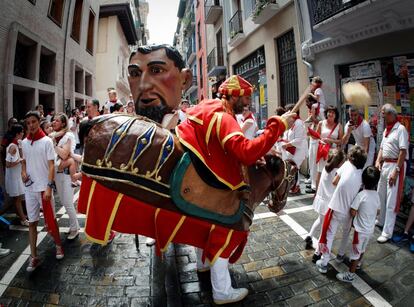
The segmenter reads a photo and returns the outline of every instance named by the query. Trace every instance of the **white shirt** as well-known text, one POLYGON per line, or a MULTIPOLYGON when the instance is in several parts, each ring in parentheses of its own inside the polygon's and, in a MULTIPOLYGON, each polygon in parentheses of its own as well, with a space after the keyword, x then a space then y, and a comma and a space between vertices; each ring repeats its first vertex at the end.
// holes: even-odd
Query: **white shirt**
POLYGON ((307 151, 307 139, 306 141, 307 136, 304 123, 301 119, 297 118, 292 127, 286 131, 284 138, 292 145, 296 147, 295 155, 293 155, 287 151, 285 153, 287 159, 292 159, 296 164, 299 168, 305 158, 307 151))
POLYGON ((315 96, 319 96, 320 109, 321 109, 325 110, 326 108, 326 103, 323 91, 321 88, 317 88, 314 93, 315 96))
MULTIPOLYGON (((336 140, 338 139, 339 135, 339 124, 335 124, 336 126, 332 133, 333 134, 330 134, 332 129, 328 128, 327 124, 327 120, 323 120, 322 122, 321 120, 321 131, 320 136, 321 134, 321 139, 326 138, 330 138, 336 140)), ((332 143, 331 146, 331 148, 335 148, 337 147, 336 143, 332 143)))
MULTIPOLYGON (((364 147, 364 139, 366 138, 370 138, 369 149, 370 152, 375 146, 375 142, 373 138, 371 138, 372 134, 372 132, 369 123, 365 120, 363 120, 361 124, 356 128, 354 128, 351 132, 355 140, 356 145, 361 146, 359 147, 364 147)), ((349 127, 349 122, 347 122, 345 126, 345 135, 348 131, 349 127)))
POLYGON ((178 112, 180 123, 183 123, 187 118, 186 112, 181 110, 178 110, 178 112))
POLYGON ((351 205, 361 186, 362 182, 362 169, 357 169, 351 162, 347 161, 335 172, 340 178, 335 190, 329 203, 328 207, 335 211, 345 214, 349 214, 350 212, 351 205))
POLYGON ((380 201, 378 192, 375 190, 363 190, 356 196, 351 206, 354 209, 358 211, 355 217, 353 222, 355 229, 358 233, 371 234, 374 232, 376 216, 377 216, 377 211, 380 206, 380 201))
POLYGON ((78 133, 78 126, 75 119, 71 117, 69 120, 68 127, 71 132, 74 136, 75 140, 75 145, 80 143, 78 133), (75 125, 76 127, 75 131, 72 130, 72 129, 75 125))
POLYGON ((68 131, 69 132, 66 132, 64 136, 61 138, 57 144, 58 147, 63 147, 69 140, 71 143, 70 150, 73 154, 76 147, 75 138, 72 132, 68 131))
POLYGON ((23 157, 26 161, 26 172, 33 182, 31 186, 25 188, 26 191, 33 192, 41 192, 45 191, 47 187, 48 181, 49 168, 48 161, 55 160, 55 153, 53 145, 52 139, 46 136, 34 142, 32 146, 31 143, 32 141, 25 138, 22 142, 22 149, 23 157))
POLYGON ((115 101, 117 102, 112 102, 108 100, 105 104, 104 106, 110 113, 110 108, 116 104, 117 103, 121 103, 121 104, 123 103, 119 100, 115 101))
MULTIPOLYGON (((405 126, 397 122, 393 127, 387 138, 385 135, 385 131, 384 129, 382 141, 380 147, 382 151, 383 158, 398 159, 399 153, 401 149, 408 150, 408 134, 405 126)), ((408 160, 409 156, 407 153, 406 160, 408 160)))
POLYGON ((257 125, 255 120, 251 118, 248 119, 241 123, 241 129, 245 123, 250 123, 250 127, 244 132, 244 136, 248 139, 250 140, 254 138, 255 138, 255 134, 257 130, 257 125))
POLYGON ((321 174, 320 180, 318 188, 313 204, 315 211, 322 215, 325 215, 328 209, 328 204, 334 192, 335 187, 332 183, 336 174, 337 170, 335 167, 332 171, 328 173, 325 168, 324 168, 321 174))

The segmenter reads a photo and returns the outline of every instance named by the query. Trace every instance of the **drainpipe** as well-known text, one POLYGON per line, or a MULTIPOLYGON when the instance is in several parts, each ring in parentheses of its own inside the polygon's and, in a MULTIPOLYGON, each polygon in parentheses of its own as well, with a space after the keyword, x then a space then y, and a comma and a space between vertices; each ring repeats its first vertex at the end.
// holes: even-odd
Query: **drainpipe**
POLYGON ((65 80, 66 68, 65 70, 66 62, 66 52, 68 36, 69 20, 69 16, 70 16, 72 0, 70 0, 68 6, 69 6, 66 23, 65 36, 64 42, 63 57, 63 72, 62 91, 63 111, 64 113, 65 111, 65 80))
POLYGON ((305 34, 303 20, 303 16, 301 0, 297 0, 299 1, 295 1, 295 2, 297 6, 296 13, 299 27, 300 39, 302 43, 301 42, 302 56, 302 61, 305 66, 307 66, 308 70, 308 74, 310 78, 313 77, 314 71, 313 65, 309 62, 306 60, 307 56, 311 56, 309 46, 312 42, 312 29, 310 33, 310 38, 305 41, 305 34))

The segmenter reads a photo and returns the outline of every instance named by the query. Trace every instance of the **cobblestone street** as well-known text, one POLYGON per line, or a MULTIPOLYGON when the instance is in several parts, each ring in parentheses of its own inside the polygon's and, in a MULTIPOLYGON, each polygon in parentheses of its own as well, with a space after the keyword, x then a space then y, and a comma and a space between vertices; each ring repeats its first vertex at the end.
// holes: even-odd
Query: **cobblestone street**
MULTIPOLYGON (((195 251, 191 246, 171 245, 163 260, 155 256, 154 250, 145 245, 145 237, 140 237, 139 253, 136 249, 133 235, 118 234, 113 243, 105 247, 88 243, 83 234, 75 242, 64 241, 65 257, 62 261, 55 260, 52 240, 47 236, 43 226, 39 226, 39 251, 44 264, 31 275, 25 271, 29 254, 27 229, 20 226, 12 226, 10 230, 2 232, 2 243, 13 251, 10 255, 0 260, 0 287, 2 295, 0 303, 7 306, 50 306, 54 305, 67 306, 212 306, 210 278, 208 273, 196 273, 195 251)), ((372 239, 365 257, 362 270, 358 272, 359 278, 352 284, 341 283, 335 278, 336 273, 347 269, 345 264, 338 265, 333 259, 327 275, 319 274, 311 260, 313 251, 305 250, 303 240, 316 215, 311 208, 312 198, 307 195, 291 197, 285 209, 277 216, 269 212, 265 205, 258 206, 245 252, 237 263, 230 268, 234 286, 249 288, 249 296, 237 306, 264 306, 272 304, 276 306, 302 306, 314 304, 318 306, 408 306, 414 297, 414 258, 406 246, 399 247, 391 243, 380 245, 372 239)), ((63 207, 58 206, 58 218, 62 238, 67 229, 68 220, 63 207)), ((84 216, 79 217, 84 225, 84 216)), ((374 239, 379 233, 377 228, 374 239)))

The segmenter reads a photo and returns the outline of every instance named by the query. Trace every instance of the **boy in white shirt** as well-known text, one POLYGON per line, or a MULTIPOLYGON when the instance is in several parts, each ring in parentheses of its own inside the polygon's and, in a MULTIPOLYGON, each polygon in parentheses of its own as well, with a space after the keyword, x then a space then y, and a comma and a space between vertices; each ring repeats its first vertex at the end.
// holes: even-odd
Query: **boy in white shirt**
POLYGON ((330 259, 330 254, 332 245, 338 226, 341 225, 343 232, 341 244, 338 253, 337 258, 338 262, 342 262, 344 257, 344 253, 347 245, 351 222, 350 210, 352 202, 360 189, 362 181, 361 178, 362 170, 366 162, 367 156, 363 149, 359 146, 355 146, 348 152, 348 160, 338 170, 333 182, 336 188, 328 205, 328 210, 325 216, 319 242, 319 248, 322 255, 320 260, 315 263, 320 273, 327 273, 327 265, 330 259))
POLYGON ((346 282, 352 282, 355 277, 355 272, 362 259, 370 238, 374 232, 376 215, 379 213, 380 201, 378 192, 376 191, 378 182, 380 177, 380 172, 376 167, 370 166, 363 171, 362 180, 364 188, 356 197, 351 206, 350 214, 353 218, 354 216, 353 225, 355 229, 353 243, 350 256, 351 264, 349 271, 336 274, 337 279, 346 282))

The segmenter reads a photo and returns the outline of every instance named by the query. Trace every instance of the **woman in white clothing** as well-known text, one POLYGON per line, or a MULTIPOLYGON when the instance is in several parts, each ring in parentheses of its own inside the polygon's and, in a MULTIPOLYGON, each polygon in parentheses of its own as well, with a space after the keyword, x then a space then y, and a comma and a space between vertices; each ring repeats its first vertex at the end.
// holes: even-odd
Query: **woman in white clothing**
POLYGON ((241 124, 240 124, 242 131, 246 138, 252 140, 255 136, 256 132, 258 128, 256 121, 248 105, 243 108, 243 112, 242 114, 243 118, 241 120, 241 124))
POLYGON ((320 178, 322 171, 326 164, 327 160, 327 152, 324 152, 322 146, 328 146, 333 149, 342 144, 343 130, 342 126, 339 122, 339 113, 337 108, 333 106, 328 106, 325 112, 325 120, 319 122, 317 130, 320 136, 316 161, 317 161, 317 178, 316 183, 318 188, 320 178))
MULTIPOLYGON (((328 204, 332 196, 335 189, 335 185, 333 183, 336 174, 336 170, 344 163, 345 159, 345 155, 342 150, 334 149, 329 155, 327 163, 322 172, 320 180, 320 184, 313 203, 313 208, 318 214, 318 218, 314 222, 308 235, 305 239, 306 245, 306 249, 310 249, 313 248, 312 239, 315 235, 317 228, 322 225, 325 216, 328 209, 328 204)), ((313 261, 316 262, 320 257, 318 249, 316 249, 313 261)), ((315 237, 319 238, 319 234, 315 237)))
MULTIPOLYGON (((80 227, 77 218, 73 202, 73 190, 70 175, 64 172, 58 172, 59 167, 58 162, 56 162, 56 172, 55 179, 57 192, 61 201, 64 206, 69 217, 69 234, 67 238, 69 240, 73 240, 78 236, 80 227)), ((50 136, 54 142, 56 155, 56 160, 65 160, 73 154, 76 146, 75 139, 72 133, 68 129, 68 118, 63 112, 56 115, 52 124, 54 131, 50 136)))
POLYGON ((23 210, 22 205, 22 195, 24 195, 24 186, 21 175, 21 164, 22 160, 21 155, 21 141, 24 135, 24 130, 22 126, 18 124, 16 124, 11 127, 11 135, 13 138, 12 143, 9 144, 6 150, 6 160, 5 183, 5 187, 7 194, 11 197, 11 202, 15 204, 17 215, 19 216, 21 225, 25 226, 29 226, 29 223, 23 210))

